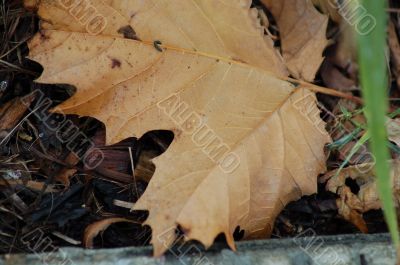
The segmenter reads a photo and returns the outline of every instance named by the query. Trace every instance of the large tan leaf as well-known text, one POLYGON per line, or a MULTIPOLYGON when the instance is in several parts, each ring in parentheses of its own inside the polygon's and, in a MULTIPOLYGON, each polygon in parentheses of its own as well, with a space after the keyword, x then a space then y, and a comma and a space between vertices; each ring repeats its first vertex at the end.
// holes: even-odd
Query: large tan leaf
POLYGON ((261 0, 269 9, 277 21, 280 32, 283 57, 291 74, 297 78, 309 81, 313 81, 318 70, 324 58, 322 54, 328 43, 326 36, 326 32, 328 23, 328 17, 318 12, 313 5, 312 1, 308 0, 261 0))
POLYGON ((97 33, 97 27, 90 27, 90 16, 94 14, 103 16, 106 22, 98 27, 105 29, 100 34, 107 36, 135 38, 146 41, 162 40, 164 44, 175 47, 218 55, 225 58, 237 59, 279 74, 286 74, 286 69, 282 63, 282 59, 278 52, 273 48, 273 43, 270 37, 264 36, 264 30, 257 18, 257 9, 249 9, 251 0, 221 0, 217 1, 209 0, 194 0, 190 1, 182 0, 121 0, 117 1, 87 0, 83 1, 63 0, 58 1, 50 0, 41 0, 38 12, 42 19, 42 28, 85 33, 89 30, 97 33), (77 6, 76 2, 83 2, 77 6))
POLYGON ((300 86, 296 87, 279 76, 285 74, 272 46, 264 38, 249 11, 250 1, 231 0, 227 1, 200 0, 196 1, 96 1, 108 18, 117 17, 100 35, 94 36, 86 33, 63 11, 49 1, 42 1, 39 13, 46 18, 45 28, 30 43, 30 57, 44 66, 44 72, 38 81, 45 83, 68 83, 77 87, 77 93, 59 107, 64 112, 95 117, 107 125, 107 143, 113 143, 132 136, 140 137, 149 130, 172 130, 175 136, 173 143, 163 155, 155 159, 156 171, 145 193, 134 208, 149 210, 148 223, 153 229, 152 242, 156 256, 162 254, 175 240, 175 228, 180 224, 188 239, 197 239, 208 247, 219 233, 224 233, 230 246, 234 248, 232 233, 238 225, 245 230, 246 238, 256 238, 270 234, 275 217, 287 202, 316 191, 316 176, 325 170, 324 144, 330 140, 319 117, 314 94, 300 86), (123 38, 118 32, 127 24, 126 14, 134 14, 135 22, 129 21, 140 40, 123 38), (155 38, 165 44, 162 53, 152 45, 155 38), (180 32, 187 32, 190 42, 185 42, 180 32), (158 15, 151 19, 145 19, 156 11, 158 15), (259 54, 256 58, 250 53, 259 54))

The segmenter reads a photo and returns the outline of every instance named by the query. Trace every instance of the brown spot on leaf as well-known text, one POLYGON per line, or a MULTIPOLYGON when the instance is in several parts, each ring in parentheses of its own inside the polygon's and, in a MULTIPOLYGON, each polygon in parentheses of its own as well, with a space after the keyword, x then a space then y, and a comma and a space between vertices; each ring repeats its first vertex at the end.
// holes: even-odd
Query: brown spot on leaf
POLYGON ((247 62, 239 58, 233 57, 232 56, 232 60, 237 61, 241 63, 242 63, 246 64, 247 62))
POLYGON ((112 63, 111 65, 112 69, 113 69, 117 67, 120 68, 121 66, 121 61, 117 59, 113 58, 111 59, 112 63))
POLYGON ((40 33, 40 37, 41 41, 44 41, 49 39, 51 38, 47 35, 45 35, 47 34, 43 31, 38 32, 40 33))
POLYGON ((124 37, 124 38, 136 40, 140 40, 139 39, 136 34, 135 30, 129 25, 128 25, 121 27, 118 31, 118 33, 123 35, 124 37))

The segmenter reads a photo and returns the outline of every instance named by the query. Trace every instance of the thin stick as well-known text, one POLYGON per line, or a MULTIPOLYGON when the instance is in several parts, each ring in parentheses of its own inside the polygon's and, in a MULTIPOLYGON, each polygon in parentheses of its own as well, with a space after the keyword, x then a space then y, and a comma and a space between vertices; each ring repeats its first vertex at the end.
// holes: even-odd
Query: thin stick
POLYGON ((128 147, 129 151, 131 166, 133 179, 134 181, 135 190, 137 198, 139 198, 139 194, 138 192, 136 179, 135 174, 134 162, 133 161, 132 148, 130 147, 128 147))
POLYGON ((117 206, 128 209, 132 209, 135 205, 135 203, 129 202, 118 200, 113 200, 113 204, 116 206, 117 206))
POLYGON ((328 95, 342 98, 350 100, 355 102, 359 104, 363 104, 363 100, 360 98, 334 89, 323 87, 306 82, 290 78, 287 78, 286 80, 293 83, 297 83, 310 90, 319 93, 328 95))

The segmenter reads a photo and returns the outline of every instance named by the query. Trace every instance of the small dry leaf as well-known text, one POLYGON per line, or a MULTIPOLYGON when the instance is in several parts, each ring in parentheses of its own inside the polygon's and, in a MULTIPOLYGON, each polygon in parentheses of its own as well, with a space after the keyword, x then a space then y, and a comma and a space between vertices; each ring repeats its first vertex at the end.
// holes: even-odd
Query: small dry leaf
POLYGON ((84 230, 83 243, 84 247, 89 248, 93 248, 93 241, 96 236, 101 232, 105 231, 110 225, 117 223, 126 222, 135 223, 134 221, 124 218, 119 218, 113 217, 115 218, 109 218, 98 221, 93 223, 86 227, 85 232, 84 230))
MULTIPOLYGON (((85 27, 55 1, 43 0, 39 8, 43 29, 29 44, 31 58, 44 66, 44 72, 38 81, 45 83, 67 83, 77 87, 77 93, 58 107, 65 113, 94 117, 105 123, 107 128, 106 143, 111 144, 132 136, 139 137, 151 130, 169 130, 174 132, 174 140, 166 152, 153 160, 157 168, 144 194, 135 205, 135 209, 150 211, 146 223, 152 227, 152 241, 155 255, 162 255, 176 239, 175 230, 178 224, 185 233, 185 239, 197 239, 208 248, 219 233, 225 234, 228 244, 234 249, 233 231, 239 226, 244 229, 246 238, 260 238, 270 234, 276 216, 287 203, 304 195, 316 192, 318 174, 325 171, 325 158, 323 147, 330 139, 320 118, 314 93, 286 81, 285 67, 270 38, 264 35, 264 31, 257 18, 257 11, 250 8, 251 0, 141 1, 90 1, 109 22, 101 33, 95 36, 85 32, 85 27), (154 41, 160 41, 160 47, 154 47, 154 41)), ((313 61, 308 60, 311 69, 317 69, 313 61)))
MULTIPOLYGON (((326 189, 339 195, 339 197, 336 202, 338 207, 339 214, 352 223, 364 233, 368 232, 367 226, 361 215, 370 210, 382 209, 378 194, 376 184, 376 179, 374 171, 374 163, 364 163, 341 170, 338 175, 336 170, 329 172, 320 179, 321 183, 327 181, 326 189), (353 193, 350 188, 346 184, 346 180, 349 178, 354 179, 359 187, 359 190, 357 194, 353 193)), ((399 206, 400 196, 400 161, 396 160, 391 160, 391 176, 393 184, 393 193, 395 197, 396 206, 399 206)))
POLYGON ((337 188, 337 193, 340 197, 336 202, 338 209, 338 214, 342 216, 346 220, 354 224, 360 231, 364 233, 368 233, 368 229, 367 225, 362 216, 363 210, 363 202, 351 191, 350 187, 344 186, 337 188))
POLYGON ((328 23, 328 17, 318 12, 310 0, 262 0, 261 2, 265 4, 277 21, 280 33, 283 57, 288 68, 291 74, 297 78, 309 81, 313 81, 318 70, 324 59, 322 55, 328 43, 326 36, 326 32, 328 23))
POLYGON ((23 98, 16 98, 8 102, 1 106, 0 111, 0 138, 4 134, 13 129, 21 119, 35 98, 35 94, 33 94, 23 98))
MULTIPOLYGON (((70 185, 70 179, 77 171, 77 169, 73 168, 63 168, 55 177, 55 181, 59 181, 60 182, 64 185, 65 189, 68 189, 70 185)), ((72 152, 70 152, 64 162, 71 166, 74 166, 78 164, 79 162, 79 158, 72 152)))
POLYGON ((400 120, 399 118, 393 119, 389 119, 388 117, 386 124, 387 131, 389 140, 395 143, 396 145, 400 147, 400 120))

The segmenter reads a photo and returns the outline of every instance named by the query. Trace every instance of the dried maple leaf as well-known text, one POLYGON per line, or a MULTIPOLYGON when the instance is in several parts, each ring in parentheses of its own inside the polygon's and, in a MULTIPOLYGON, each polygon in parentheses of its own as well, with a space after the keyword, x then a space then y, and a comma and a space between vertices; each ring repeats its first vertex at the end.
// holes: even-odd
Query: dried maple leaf
POLYGON ((271 12, 277 21, 280 33, 283 56, 287 66, 292 75, 299 79, 309 81, 313 81, 318 70, 324 59, 322 54, 328 43, 326 36, 326 32, 328 23, 328 17, 318 12, 315 8, 310 0, 260 0, 271 12))
POLYGON ((54 1, 42 1, 38 8, 40 16, 44 19, 42 31, 29 44, 31 58, 44 66, 44 72, 38 81, 45 83, 67 83, 77 87, 77 94, 59 106, 59 110, 69 113, 95 117, 106 124, 108 145, 132 136, 140 137, 149 130, 169 130, 174 132, 174 140, 166 152, 155 160, 156 171, 145 193, 135 205, 135 209, 149 210, 148 224, 153 228, 152 242, 155 255, 162 255, 175 240, 175 230, 178 224, 186 234, 186 239, 197 239, 208 248, 218 234, 224 233, 230 246, 234 249, 233 232, 238 225, 245 230, 245 237, 252 238, 267 236, 271 231, 275 217, 287 203, 304 195, 316 192, 316 176, 325 170, 324 143, 331 141, 319 116, 315 95, 300 85, 285 81, 285 69, 269 38, 265 37, 248 0, 222 1, 203 0, 193 1, 90 1, 109 22, 100 34, 93 36, 85 32, 85 27, 54 1))

